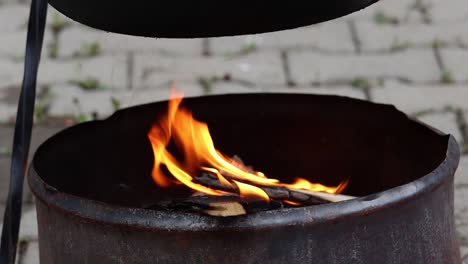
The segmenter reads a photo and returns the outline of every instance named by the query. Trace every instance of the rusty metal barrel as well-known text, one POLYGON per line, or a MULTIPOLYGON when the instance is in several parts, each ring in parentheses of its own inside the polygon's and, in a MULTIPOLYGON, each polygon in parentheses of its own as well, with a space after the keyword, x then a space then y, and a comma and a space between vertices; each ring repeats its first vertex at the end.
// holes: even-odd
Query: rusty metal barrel
POLYGON ((228 154, 238 154, 270 175, 285 181, 294 176, 301 175, 325 184, 334 184, 344 177, 349 177, 349 185, 345 193, 360 198, 338 203, 274 210, 226 218, 183 212, 146 209, 145 205, 170 194, 153 183, 150 176, 153 158, 146 134, 157 116, 166 110, 167 102, 159 102, 120 110, 106 120, 87 122, 67 129, 50 138, 36 152, 29 174, 29 183, 36 198, 41 263, 162 263, 166 264, 197 263, 382 263, 395 264, 405 263, 424 264, 461 263, 458 245, 455 239, 453 181, 459 158, 458 145, 452 136, 446 135, 410 118, 393 107, 344 97, 295 94, 236 94, 189 98, 184 102, 197 118, 208 123, 217 146, 228 154))

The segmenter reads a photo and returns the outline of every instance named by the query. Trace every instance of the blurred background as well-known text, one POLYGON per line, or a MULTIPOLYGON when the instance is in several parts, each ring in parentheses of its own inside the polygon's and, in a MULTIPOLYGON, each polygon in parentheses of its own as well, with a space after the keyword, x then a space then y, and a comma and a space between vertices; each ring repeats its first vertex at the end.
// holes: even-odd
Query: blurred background
MULTIPOLYGON (((94 119, 101 119, 124 107, 168 98, 171 83, 177 80, 177 87, 189 96, 246 92, 284 92, 336 94, 395 105, 403 111, 445 132, 452 134, 458 141, 463 154, 456 181, 456 221, 465 263, 468 263, 468 19, 468 2, 464 0, 381 0, 378 4, 354 14, 321 24, 299 29, 268 34, 206 39, 174 40, 133 37, 98 31, 70 20, 50 7, 39 75, 32 154, 39 144, 54 133, 70 125, 94 119)), ((0 223, 3 216, 4 202, 8 188, 13 126, 22 77, 29 2, 24 0, 0 0, 0 223)), ((21 263, 37 263, 37 235, 32 195, 25 186, 25 213, 21 236, 26 246, 20 257, 21 263)))

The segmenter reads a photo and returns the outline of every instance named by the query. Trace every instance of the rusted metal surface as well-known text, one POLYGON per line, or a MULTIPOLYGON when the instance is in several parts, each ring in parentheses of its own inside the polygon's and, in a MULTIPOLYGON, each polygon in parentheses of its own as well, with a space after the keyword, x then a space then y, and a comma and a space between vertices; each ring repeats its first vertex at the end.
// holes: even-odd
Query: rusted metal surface
POLYGON ((29 183, 37 199, 41 263, 315 263, 461 263, 455 235, 453 212, 453 175, 458 164, 459 152, 455 140, 411 120, 390 106, 380 105, 352 99, 332 96, 252 94, 215 96, 186 100, 189 107, 212 124, 215 141, 232 151, 246 151, 245 156, 255 164, 268 165, 261 159, 270 159, 272 172, 280 170, 278 158, 289 160, 286 165, 290 171, 295 160, 310 162, 297 170, 308 170, 323 182, 330 177, 332 182, 340 179, 340 166, 351 179, 347 194, 363 196, 357 199, 339 203, 255 213, 243 216, 220 218, 195 214, 140 209, 146 200, 137 194, 161 191, 146 181, 151 167, 150 150, 145 149, 145 141, 138 141, 138 130, 144 131, 157 116, 154 111, 164 111, 164 103, 157 103, 120 111, 108 120, 83 124, 60 133, 45 143, 37 152, 29 176, 29 183), (246 118, 250 118, 259 125, 257 132, 267 141, 257 138, 258 146, 249 152, 253 145, 232 122, 236 118, 244 130, 252 125, 246 118), (296 131, 297 138, 285 138, 275 143, 271 140, 296 131), (278 120, 287 121, 287 128, 272 130, 278 120), (126 187, 120 190, 114 188, 112 181, 121 181, 126 187), (140 167, 125 173, 120 165, 140 167), (311 135, 300 144, 294 141, 305 134, 311 135), (279 157, 273 154, 276 148, 287 154, 279 157), (112 153, 104 156, 100 148, 112 153), (124 123, 123 132, 115 129, 124 123), (256 159, 260 152, 267 157, 256 159), (239 134, 238 142, 230 143, 239 134), (127 153, 134 148, 141 151, 127 153), (242 109, 231 107, 242 104, 242 109), (231 131, 230 137, 221 137, 231 131), (136 189, 134 194, 128 185, 136 189))

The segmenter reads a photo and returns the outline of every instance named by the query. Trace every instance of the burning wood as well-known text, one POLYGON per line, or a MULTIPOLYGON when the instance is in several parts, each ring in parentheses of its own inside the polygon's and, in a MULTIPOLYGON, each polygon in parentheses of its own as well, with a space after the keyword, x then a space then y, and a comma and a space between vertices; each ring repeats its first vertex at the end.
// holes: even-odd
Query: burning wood
POLYGON ((326 186, 299 178, 293 184, 283 183, 277 179, 272 179, 246 165, 238 157, 230 158, 216 149, 208 128, 208 125, 193 118, 191 112, 181 106, 182 96, 173 94, 173 99, 169 103, 167 116, 160 118, 158 122, 154 124, 148 135, 153 149, 154 157, 154 166, 152 175, 155 183, 164 188, 183 184, 197 192, 201 192, 207 195, 216 196, 236 195, 245 199, 262 200, 268 203, 273 200, 294 205, 311 205, 348 200, 355 197, 339 195, 347 185, 349 181, 345 180, 335 187, 326 186), (184 158, 180 161, 168 151, 167 147, 172 141, 184 158), (168 178, 168 173, 173 176, 168 178))
MULTIPOLYGON (((333 193, 321 192, 296 188, 290 188, 286 187, 278 188, 270 188, 267 186, 264 187, 271 190, 270 191, 266 191, 270 198, 274 198, 274 194, 270 195, 270 193, 277 192, 288 192, 289 196, 289 201, 291 201, 308 204, 307 201, 311 202, 315 199, 317 204, 331 202, 339 202, 349 200, 356 198, 357 197, 333 193), (308 198, 306 201, 303 196, 307 196, 308 198)), ((235 155, 232 159, 232 164, 236 166, 252 173, 255 172, 252 166, 247 166, 239 156, 235 155)), ((347 185, 347 180, 341 184, 347 185)), ((224 176, 229 177, 230 176, 224 176)))
MULTIPOLYGON (((353 199, 356 197, 337 194, 333 194, 321 192, 316 192, 307 190, 295 189, 279 186, 269 186, 253 185, 263 190, 268 196, 271 199, 282 201, 288 201, 292 203, 299 203, 305 205, 315 205, 333 202, 338 202, 353 199)), ((227 184, 223 183, 214 175, 208 172, 204 172, 194 178, 195 182, 210 188, 225 191, 232 194, 241 194, 238 187, 235 183, 227 184)), ((227 180, 233 180, 228 176, 224 176, 227 180)))
POLYGON ((219 216, 223 217, 232 216, 242 215, 246 214, 246 210, 244 208, 240 203, 236 202, 215 202, 208 204, 212 207, 211 208, 204 211, 207 214, 214 216, 219 216))
MULTIPOLYGON (((270 199, 282 201, 288 201, 294 203, 300 203, 306 205, 314 205, 326 203, 331 202, 326 199, 321 198, 316 195, 312 194, 308 194, 294 190, 289 189, 284 187, 280 187, 260 186, 256 185, 256 187, 260 188, 267 194, 270 199)), ((239 186, 233 183, 229 185, 221 182, 215 175, 208 173, 204 172, 194 179, 195 182, 210 188, 224 191, 233 194, 240 194, 239 186)), ((230 180, 228 176, 227 178, 230 180)))

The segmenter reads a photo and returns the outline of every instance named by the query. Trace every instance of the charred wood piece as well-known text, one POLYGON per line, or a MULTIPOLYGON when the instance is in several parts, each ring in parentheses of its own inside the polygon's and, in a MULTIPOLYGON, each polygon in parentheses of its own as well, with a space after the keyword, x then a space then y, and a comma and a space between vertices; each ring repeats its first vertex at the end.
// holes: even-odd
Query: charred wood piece
MULTIPOLYGON (((305 205, 315 205, 329 203, 330 201, 325 198, 319 197, 314 193, 310 193, 304 192, 300 190, 289 189, 285 187, 270 186, 254 185, 263 190, 272 200, 287 201, 304 204, 305 205)), ((210 188, 219 190, 234 194, 239 194, 239 190, 235 184, 228 185, 220 182, 216 176, 208 172, 203 172, 193 179, 195 182, 210 188)))

